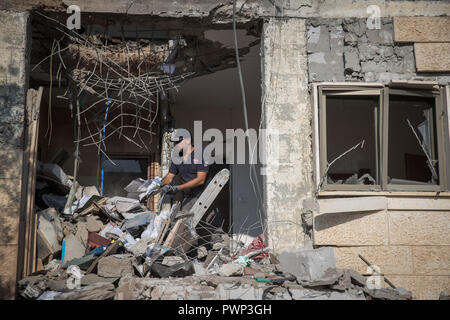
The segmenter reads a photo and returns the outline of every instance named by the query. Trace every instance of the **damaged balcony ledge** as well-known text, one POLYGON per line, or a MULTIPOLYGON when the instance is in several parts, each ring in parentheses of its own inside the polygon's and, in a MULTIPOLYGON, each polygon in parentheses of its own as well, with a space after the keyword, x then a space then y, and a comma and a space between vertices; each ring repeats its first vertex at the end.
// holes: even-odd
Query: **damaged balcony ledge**
POLYGON ((448 191, 438 192, 440 191, 320 191, 318 194, 318 198, 331 197, 356 197, 361 196, 365 197, 370 196, 377 197, 375 196, 398 197, 422 197, 445 198, 450 197, 450 192, 448 191))
POLYGON ((316 217, 321 215, 341 213, 359 213, 368 211, 373 212, 386 210, 391 211, 449 211, 450 205, 450 198, 441 199, 418 197, 414 198, 400 197, 376 196, 378 197, 366 197, 340 198, 318 199, 318 210, 315 214, 316 217))

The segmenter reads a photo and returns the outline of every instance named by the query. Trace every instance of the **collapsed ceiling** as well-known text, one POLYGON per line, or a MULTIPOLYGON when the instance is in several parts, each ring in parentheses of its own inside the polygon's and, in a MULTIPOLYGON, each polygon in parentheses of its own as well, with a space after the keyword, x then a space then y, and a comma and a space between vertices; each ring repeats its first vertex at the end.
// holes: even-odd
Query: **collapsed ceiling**
MULTIPOLYGON (((56 13, 35 11, 33 17, 33 37, 30 62, 31 66, 30 86, 45 86, 50 88, 49 109, 52 104, 51 87, 63 88, 65 92, 56 98, 65 99, 80 127, 85 125, 86 129, 75 142, 80 142, 84 145, 95 145, 103 154, 104 141, 111 135, 105 135, 105 127, 109 133, 117 132, 134 144, 137 136, 145 147, 146 145, 139 133, 156 134, 151 130, 158 114, 159 100, 161 95, 165 96, 169 90, 177 89, 182 82, 188 79, 230 68, 236 67, 234 48, 206 38, 204 33, 208 29, 201 22, 190 19, 173 20, 141 17, 132 19, 125 15, 118 15, 115 20, 102 14, 82 15, 82 30, 69 30, 65 24, 66 16, 56 13), (123 130, 132 128, 134 132, 132 136, 126 136, 123 130)), ((240 58, 248 53, 251 47, 260 43, 258 39, 238 48, 240 58)), ((253 23, 245 26, 250 34, 259 28, 253 23)))

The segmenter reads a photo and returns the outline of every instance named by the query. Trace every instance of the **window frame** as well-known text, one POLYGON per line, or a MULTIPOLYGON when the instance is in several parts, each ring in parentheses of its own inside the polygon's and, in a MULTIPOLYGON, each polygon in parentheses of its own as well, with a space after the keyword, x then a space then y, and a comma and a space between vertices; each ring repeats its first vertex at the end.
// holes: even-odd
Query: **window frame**
POLYGON ((376 83, 351 83, 331 84, 314 84, 314 91, 315 95, 314 110, 316 119, 314 123, 316 127, 314 143, 318 144, 315 148, 317 157, 316 162, 316 185, 319 191, 360 191, 365 192, 369 191, 378 192, 401 192, 424 191, 439 192, 447 190, 447 159, 444 134, 445 130, 443 107, 446 101, 446 95, 445 88, 433 89, 414 88, 389 86, 376 83), (367 96, 379 96, 379 104, 375 110, 378 115, 375 119, 375 127, 378 133, 376 137, 377 148, 376 153, 377 185, 328 184, 325 176, 321 185, 319 185, 327 165, 326 115, 326 99, 330 94, 326 91, 342 91, 342 93, 332 95, 347 96, 354 96, 359 94, 367 96), (433 121, 436 132, 436 140, 434 144, 437 152, 439 185, 425 185, 419 184, 415 185, 387 184, 388 171, 389 107, 389 97, 392 93, 420 97, 435 97, 435 109, 433 121))

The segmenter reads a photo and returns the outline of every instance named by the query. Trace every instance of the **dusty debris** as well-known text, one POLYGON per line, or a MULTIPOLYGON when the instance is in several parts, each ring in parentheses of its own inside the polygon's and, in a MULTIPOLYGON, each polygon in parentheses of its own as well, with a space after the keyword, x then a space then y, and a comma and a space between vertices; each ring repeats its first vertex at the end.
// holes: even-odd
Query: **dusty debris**
POLYGON ((109 283, 100 282, 85 287, 80 289, 71 291, 66 293, 62 293, 54 298, 56 300, 105 300, 112 299, 115 294, 115 288, 113 284, 109 283))
POLYGON ((134 255, 110 255, 112 256, 107 256, 100 259, 97 266, 98 271, 97 274, 102 277, 121 277, 125 275, 133 275, 134 273, 132 263, 134 259, 134 255))
MULTIPOLYGON (((310 246, 277 255, 270 251, 263 236, 253 237, 240 234, 229 235, 216 228, 208 244, 197 244, 195 234, 186 217, 177 217, 178 206, 165 208, 158 212, 151 211, 140 200, 160 191, 159 180, 138 180, 131 181, 127 187, 129 194, 138 198, 114 197, 100 197, 95 187, 78 187, 73 204, 74 214, 64 213, 64 206, 42 210, 38 213, 41 242, 38 253, 44 262, 43 270, 20 281, 18 285, 20 297, 27 299, 51 300, 80 299, 194 299, 282 299, 286 300, 307 299, 311 300, 334 299, 354 300, 373 299, 389 300, 412 299, 412 293, 402 288, 376 289, 366 287, 366 278, 354 270, 336 268, 333 247, 324 247, 316 249, 310 246)), ((57 181, 52 189, 67 200, 69 194, 61 195, 61 185, 68 184, 56 165, 45 167, 47 174, 57 181)))

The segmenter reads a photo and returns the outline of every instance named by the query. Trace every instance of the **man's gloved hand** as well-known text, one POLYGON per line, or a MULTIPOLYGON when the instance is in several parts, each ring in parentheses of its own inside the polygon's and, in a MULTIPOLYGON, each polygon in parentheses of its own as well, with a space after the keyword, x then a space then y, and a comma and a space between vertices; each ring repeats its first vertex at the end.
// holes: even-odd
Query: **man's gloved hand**
POLYGON ((168 184, 169 185, 165 185, 160 189, 161 191, 161 193, 175 193, 180 190, 179 186, 172 185, 168 184))

